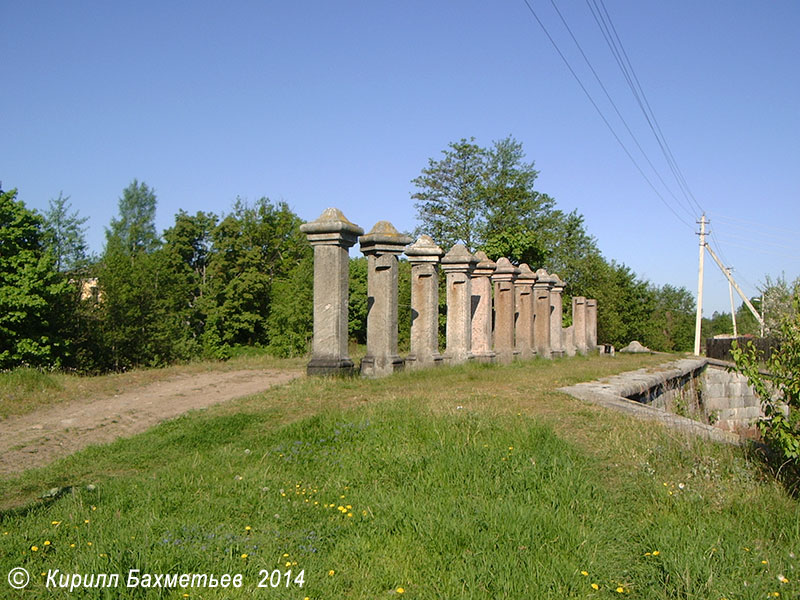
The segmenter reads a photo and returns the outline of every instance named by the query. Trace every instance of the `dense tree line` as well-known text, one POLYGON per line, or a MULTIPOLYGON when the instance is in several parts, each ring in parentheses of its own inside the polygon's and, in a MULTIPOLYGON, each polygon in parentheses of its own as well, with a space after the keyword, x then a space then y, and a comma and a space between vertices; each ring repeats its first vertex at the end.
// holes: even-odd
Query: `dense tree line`
POLYGON ((157 366, 198 357, 226 358, 238 346, 259 346, 283 356, 306 352, 311 333, 312 250, 299 230, 301 219, 284 203, 261 199, 251 204, 237 199, 228 215, 178 212, 172 226, 159 235, 155 226, 156 194, 146 184, 135 181, 123 191, 117 216, 110 222, 101 256, 87 257, 82 218, 70 211, 66 198, 58 197, 43 217, 26 208, 13 191, 0 195, 0 335, 0 369, 22 365, 69 368, 89 372, 126 369, 136 366, 157 366), (84 284, 97 280, 97 293, 92 295, 81 294, 84 284))

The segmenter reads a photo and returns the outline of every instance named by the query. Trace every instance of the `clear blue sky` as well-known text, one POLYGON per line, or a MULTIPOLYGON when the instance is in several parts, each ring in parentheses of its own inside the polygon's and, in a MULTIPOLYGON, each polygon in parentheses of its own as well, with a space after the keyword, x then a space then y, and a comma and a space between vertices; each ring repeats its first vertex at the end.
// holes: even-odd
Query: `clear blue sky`
MULTIPOLYGON (((235 198, 285 200, 303 219, 315 219, 326 206, 336 206, 365 229, 386 218, 403 231, 416 227, 410 180, 451 141, 472 136, 483 146, 511 134, 519 140, 540 171, 537 188, 555 197, 562 210, 579 210, 604 253, 657 284, 672 283, 697 292, 697 211, 691 213, 585 2, 560 2, 558 6, 635 135, 677 198, 665 190, 647 166, 589 71, 549 0, 529 0, 627 147, 685 224, 662 203, 614 139, 521 0, 482 1, 328 2, 16 2, 0 0, 0 82, 0 180, 30 207, 42 209, 62 191, 89 221, 88 241, 99 252, 122 190, 136 177, 157 190, 159 229, 168 227, 178 209, 225 212, 235 198)), ((606 6, 665 137, 698 203, 708 213, 719 249, 749 295, 766 275, 800 276, 800 249, 795 239, 800 217, 800 8, 798 1, 607 1, 606 6)), ((728 308, 727 283, 707 259, 705 314, 728 308)))

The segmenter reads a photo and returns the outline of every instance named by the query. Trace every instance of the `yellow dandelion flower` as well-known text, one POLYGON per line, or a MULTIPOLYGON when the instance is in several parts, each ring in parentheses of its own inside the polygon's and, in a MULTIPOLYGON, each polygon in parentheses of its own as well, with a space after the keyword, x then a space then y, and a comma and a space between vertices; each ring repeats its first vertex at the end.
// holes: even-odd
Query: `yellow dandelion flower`
POLYGON ((84 522, 84 524, 89 524, 90 520, 89 519, 85 519, 84 522))
POLYGON ((73 542, 71 545, 70 543, 70 548, 74 548, 75 546, 75 545, 73 542))
POLYGON ((363 516, 367 516, 367 512, 366 510, 362 510, 362 514, 363 516))
POLYGON ((405 591, 403 587, 398 587, 396 590, 397 593, 399 594, 403 594, 405 591))
POLYGON ((350 504, 346 505, 346 507, 348 510, 352 509, 352 505, 348 505, 350 504))
POLYGON ((513 446, 509 446, 508 449, 510 451, 511 451, 515 448, 513 446))
POLYGON ((46 546, 52 545, 50 544, 52 543, 48 540, 46 540, 43 545, 46 546))
POLYGON ((89 546, 91 546, 94 544, 91 542, 87 542, 88 547, 89 546))
POLYGON ((784 584, 789 582, 788 578, 787 578, 783 575, 779 575, 778 578, 779 581, 784 584))
POLYGON ((248 558, 248 554, 247 553, 243 553, 242 555, 241 553, 241 558, 244 559, 248 558))
POLYGON ((55 525, 56 526, 60 525, 61 522, 59 521, 53 521, 52 520, 51 525, 55 525))
POLYGON ((245 526, 245 531, 251 531, 251 526, 247 525, 249 526, 245 526))
POLYGON ((761 564, 768 564, 767 561, 768 560, 763 560, 762 559, 761 564))
POLYGON ((353 513, 352 512, 348 512, 346 516, 348 517, 352 517, 353 515, 353 513))
POLYGON ((291 563, 291 561, 288 561, 285 563, 285 567, 288 567, 292 566, 291 563))
POLYGON ((96 506, 91 506, 91 510, 94 511, 96 510, 96 506))
POLYGON ((780 593, 776 591, 777 592, 773 592, 772 595, 774 597, 780 597, 780 593))
POLYGON ((651 552, 647 552, 643 555, 646 556, 650 556, 652 555, 651 552))
POLYGON ((331 570, 328 571, 328 576, 333 576, 335 573, 335 571, 331 569, 331 570))
POLYGON ((615 591, 618 593, 622 593, 624 592, 624 588, 622 586, 618 586, 615 591))
POLYGON ((657 551, 653 551, 652 554, 654 556, 658 556, 660 553, 660 551, 656 550, 657 551))
POLYGON ((591 585, 592 589, 597 590, 599 590, 599 585, 596 583, 592 583, 591 585))
POLYGON ((282 556, 285 558, 289 556, 289 554, 288 553, 284 553, 282 556))
POLYGON ((586 576, 588 576, 589 575, 587 571, 583 570, 581 571, 581 575, 586 576))
POLYGON ((31 549, 34 553, 35 552, 39 550, 38 546, 35 546, 35 545, 31 547, 31 549))

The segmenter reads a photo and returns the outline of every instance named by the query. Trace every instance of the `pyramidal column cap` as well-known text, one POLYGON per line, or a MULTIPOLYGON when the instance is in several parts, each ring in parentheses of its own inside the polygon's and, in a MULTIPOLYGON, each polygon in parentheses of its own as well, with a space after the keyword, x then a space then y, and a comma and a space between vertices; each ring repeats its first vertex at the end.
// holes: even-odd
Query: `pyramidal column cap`
POLYGON ((426 259, 437 261, 444 255, 444 251, 438 246, 430 236, 424 234, 419 236, 417 240, 412 244, 406 246, 404 250, 405 254, 410 258, 412 262, 423 261, 426 259))
POLYGON ((403 252, 403 248, 413 240, 409 236, 399 233, 393 225, 387 221, 383 220, 377 222, 367 234, 359 237, 359 242, 363 253, 394 253, 399 254, 403 252))
POLYGON ((478 260, 473 254, 471 254, 464 244, 458 243, 452 247, 450 251, 445 254, 441 261, 443 266, 450 265, 454 267, 461 265, 472 268, 477 264, 478 260))
POLYGON ((556 274, 552 274, 550 275, 554 280, 553 287, 559 289, 556 291, 561 291, 566 287, 566 283, 556 274))
POLYGON ((552 287, 556 280, 553 276, 549 274, 544 268, 541 268, 536 271, 537 281, 537 285, 546 285, 552 287))
POLYGON ((302 224, 299 229, 308 235, 317 234, 336 233, 340 233, 346 236, 357 236, 364 233, 363 229, 347 219, 339 209, 335 208, 326 208, 320 216, 316 220, 302 224))
POLYGON ((496 267, 496 263, 488 258, 488 257, 484 251, 477 251, 474 255, 478 262, 472 274, 476 276, 491 276, 496 267))
POLYGON ((497 260, 493 278, 512 279, 519 271, 510 261, 507 257, 502 257, 497 260))
POLYGON ((528 264, 524 263, 521 263, 518 268, 517 280, 527 280, 527 283, 531 283, 537 279, 537 274, 532 271, 528 264))

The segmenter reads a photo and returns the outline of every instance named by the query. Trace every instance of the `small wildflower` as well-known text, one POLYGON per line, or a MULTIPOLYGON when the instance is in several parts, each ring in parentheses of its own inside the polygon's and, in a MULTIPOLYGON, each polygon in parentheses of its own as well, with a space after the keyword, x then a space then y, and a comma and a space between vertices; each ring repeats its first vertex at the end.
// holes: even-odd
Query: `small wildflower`
POLYGON ((660 553, 660 551, 656 550, 657 551, 653 551, 652 555, 654 556, 658 556, 660 553))
POLYGON ((624 592, 624 588, 622 586, 618 586, 615 591, 618 593, 622 593, 624 592))
POLYGON ((651 552, 647 552, 643 555, 646 556, 650 556, 652 555, 651 552))
POLYGON ((591 585, 592 589, 597 590, 599 589, 599 585, 596 583, 592 583, 591 585))
POLYGON ((588 572, 584 570, 582 572, 581 570, 581 575, 586 576, 588 576, 588 572))
POLYGON ((237 481, 239 481, 243 479, 244 478, 240 475, 237 475, 233 478, 237 481))
POLYGON ((333 576, 335 573, 335 571, 331 569, 331 570, 328 571, 328 576, 333 576))
POLYGON ((762 559, 761 564, 766 564, 764 565, 768 564, 768 561, 767 560, 763 560, 762 559))
POLYGON ((284 553, 282 556, 285 558, 286 558, 290 555, 288 553, 284 553))
POLYGON ((70 548, 74 548, 75 546, 75 545, 73 542, 71 545, 70 543, 70 548))
POLYGON ((285 564, 285 567, 290 567, 291 565, 291 561, 287 561, 285 564))
POLYGON ((37 552, 39 550, 38 546, 35 546, 35 545, 31 547, 31 549, 33 552, 37 552))
POLYGON ((352 517, 353 515, 353 513, 352 512, 348 512, 346 516, 348 517, 352 517))
POLYGON ((90 520, 89 519, 85 519, 84 522, 84 524, 89 524, 90 520))
POLYGON ((781 574, 782 575, 778 575, 778 579, 781 583, 785 583, 784 584, 789 582, 788 578, 781 574))
POLYGON ((249 526, 245 526, 245 530, 246 532, 250 532, 252 528, 248 525, 249 526))
POLYGON ((89 546, 91 546, 94 544, 91 542, 87 542, 88 547, 89 546))
POLYGON ((397 593, 399 594, 403 594, 405 591, 403 587, 398 587, 396 590, 397 593))
MULTIPOLYGON (((56 526, 60 525, 61 521, 52 521, 51 524, 56 526)), ((7 535, 7 532, 6 533, 7 535)))
POLYGON ((241 558, 244 559, 248 558, 248 554, 247 553, 243 553, 242 555, 241 553, 241 558))
POLYGON ((251 452, 251 450, 249 449, 245 449, 244 452, 245 455, 249 455, 251 452))
POLYGON ((98 508, 95 506, 91 506, 91 510, 94 511, 98 508))

